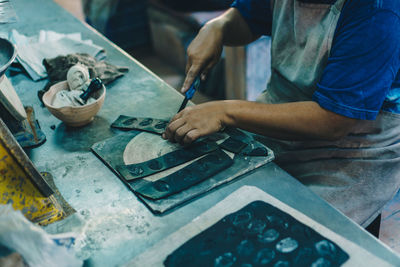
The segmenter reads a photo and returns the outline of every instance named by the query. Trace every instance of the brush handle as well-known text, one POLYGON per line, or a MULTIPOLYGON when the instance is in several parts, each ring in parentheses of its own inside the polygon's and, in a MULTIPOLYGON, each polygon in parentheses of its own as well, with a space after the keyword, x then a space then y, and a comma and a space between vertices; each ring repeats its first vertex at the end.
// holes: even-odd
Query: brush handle
POLYGON ((188 102, 194 95, 194 94, 199 87, 200 85, 200 77, 196 77, 195 81, 193 82, 191 86, 185 94, 185 97, 178 111, 178 113, 183 110, 186 106, 188 102))
POLYGON ((199 88, 200 84, 200 77, 198 76, 193 83, 189 89, 185 94, 185 96, 188 100, 192 99, 193 96, 196 90, 199 88))
POLYGON ((90 96, 95 92, 101 89, 103 85, 101 80, 98 78, 93 78, 91 82, 86 91, 83 92, 80 96, 81 99, 86 103, 90 96))

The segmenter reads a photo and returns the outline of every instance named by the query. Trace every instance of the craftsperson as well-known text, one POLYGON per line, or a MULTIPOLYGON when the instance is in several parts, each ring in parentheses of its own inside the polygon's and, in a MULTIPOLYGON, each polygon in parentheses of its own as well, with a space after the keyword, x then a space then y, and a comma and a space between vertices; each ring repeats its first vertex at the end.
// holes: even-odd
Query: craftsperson
POLYGON ((272 74, 266 90, 260 96, 256 102, 237 100, 216 101, 186 108, 172 119, 163 137, 173 142, 190 143, 198 138, 218 131, 225 126, 237 127, 264 136, 262 141, 275 150, 278 165, 362 226, 366 226, 376 218, 385 204, 394 196, 400 185, 400 17, 400 1, 394 0, 236 0, 228 11, 205 25, 188 48, 187 76, 181 91, 185 92, 198 74, 204 79, 207 73, 220 58, 223 45, 235 46, 249 44, 261 35, 271 35, 272 74))

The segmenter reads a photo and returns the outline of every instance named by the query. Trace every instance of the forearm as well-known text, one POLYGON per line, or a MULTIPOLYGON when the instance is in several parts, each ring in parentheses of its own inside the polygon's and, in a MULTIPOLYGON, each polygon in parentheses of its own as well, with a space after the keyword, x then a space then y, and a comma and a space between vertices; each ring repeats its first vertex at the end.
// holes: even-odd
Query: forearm
POLYGON ((227 12, 206 24, 205 27, 210 27, 214 29, 222 34, 223 45, 230 46, 239 46, 248 44, 252 42, 259 37, 253 35, 248 25, 238 10, 234 8, 230 8, 227 12))
POLYGON ((222 125, 237 127, 249 131, 274 138, 290 140, 336 140, 348 134, 352 128, 356 124, 357 120, 344 117, 319 107, 318 103, 310 101, 306 102, 297 102, 281 104, 266 104, 234 100, 222 101, 225 117, 224 115, 222 125))

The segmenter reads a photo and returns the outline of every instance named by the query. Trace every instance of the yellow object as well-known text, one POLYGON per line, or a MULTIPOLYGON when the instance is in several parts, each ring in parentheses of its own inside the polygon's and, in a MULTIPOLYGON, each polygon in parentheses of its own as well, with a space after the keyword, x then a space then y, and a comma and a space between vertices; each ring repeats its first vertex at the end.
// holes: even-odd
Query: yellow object
POLYGON ((52 191, 35 168, 32 163, 20 147, 6 127, 4 123, 0 119, 0 204, 12 204, 13 208, 22 212, 26 218, 35 223, 42 225, 46 225, 64 218, 65 214, 62 208, 51 193, 52 191), (41 184, 42 189, 39 189, 38 184, 41 184), (43 180, 38 182, 41 178, 43 180))

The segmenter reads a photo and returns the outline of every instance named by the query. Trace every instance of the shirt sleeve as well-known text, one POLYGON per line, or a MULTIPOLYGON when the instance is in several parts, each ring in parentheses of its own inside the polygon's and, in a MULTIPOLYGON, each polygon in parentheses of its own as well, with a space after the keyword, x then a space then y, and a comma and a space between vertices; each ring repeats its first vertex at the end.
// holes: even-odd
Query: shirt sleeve
POLYGON ((241 14, 249 26, 251 30, 254 35, 271 35, 272 27, 272 15, 271 4, 270 0, 235 0, 231 7, 236 8, 241 14))
POLYGON ((374 120, 378 114, 388 92, 391 88, 399 69, 400 45, 400 20, 396 13, 389 10, 378 10, 355 5, 345 7, 337 26, 330 56, 313 98, 322 107, 333 112, 352 118, 366 120, 374 120))

